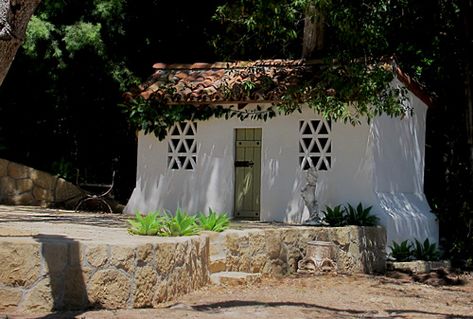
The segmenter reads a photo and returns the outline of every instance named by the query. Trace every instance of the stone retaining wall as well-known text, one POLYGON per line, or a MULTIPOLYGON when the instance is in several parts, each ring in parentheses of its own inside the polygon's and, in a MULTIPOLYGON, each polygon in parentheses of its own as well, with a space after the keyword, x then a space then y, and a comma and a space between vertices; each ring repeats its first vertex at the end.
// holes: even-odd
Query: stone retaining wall
POLYGON ((308 241, 314 240, 329 241, 335 243, 335 257, 339 273, 383 273, 385 268, 386 231, 381 227, 304 227, 286 227, 263 229, 229 230, 223 233, 210 235, 211 272, 224 271, 236 271, 258 273, 274 275, 282 275, 297 272, 297 263, 305 254, 305 249, 308 241))
MULTIPOLYGON (((77 228, 75 235, 82 239, 73 239, 63 235, 33 231, 34 225, 30 224, 21 231, 13 229, 10 233, 4 230, 0 242, 0 311, 40 312, 68 309, 82 309, 90 307, 111 309, 156 307, 160 303, 190 292, 208 284, 210 272, 235 271, 279 275, 296 272, 298 261, 304 256, 307 242, 313 240, 332 241, 335 245, 335 256, 339 273, 371 273, 384 271, 386 234, 382 227, 278 227, 238 230, 228 230, 222 233, 207 233, 199 236, 166 238, 147 236, 130 236, 121 228, 114 229, 86 228, 70 224, 64 226, 77 228), (109 231, 104 235, 95 233, 109 231)), ((56 231, 62 227, 56 225, 56 231)))
POLYGON ((15 205, 31 205, 47 207, 52 206, 59 206, 72 208, 78 200, 83 192, 79 188, 63 179, 30 167, 2 159, 0 159, 0 204, 15 205))
POLYGON ((208 265, 209 255, 208 251, 209 245, 207 236, 171 238, 153 238, 145 244, 110 243, 101 244, 81 242, 59 236, 39 235, 33 239, 29 238, 2 239, 0 246, 0 310, 34 312, 69 309, 83 309, 89 307, 112 309, 153 307, 162 302, 192 291, 209 283, 208 265))

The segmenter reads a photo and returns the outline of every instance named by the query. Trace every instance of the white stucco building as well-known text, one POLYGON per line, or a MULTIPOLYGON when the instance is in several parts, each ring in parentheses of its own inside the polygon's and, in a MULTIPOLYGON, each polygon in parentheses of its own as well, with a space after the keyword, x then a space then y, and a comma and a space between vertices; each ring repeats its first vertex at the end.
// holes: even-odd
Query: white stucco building
MULTIPOLYGON (((315 193, 319 209, 346 203, 373 206, 372 212, 379 217, 380 223, 387 228, 388 242, 414 238, 438 242, 438 224, 423 194, 425 129, 427 107, 426 100, 401 72, 392 85, 406 85, 409 90, 406 103, 414 111, 403 118, 377 117, 369 125, 366 120, 356 126, 335 122, 327 122, 307 107, 302 107, 302 112, 277 116, 267 121, 215 118, 205 121, 193 121, 178 123, 170 130, 165 140, 160 141, 153 135, 138 134, 138 153, 136 186, 126 207, 126 213, 147 212, 163 209, 173 211, 179 207, 191 213, 213 209, 236 217, 257 219, 263 221, 281 221, 289 223, 302 223, 310 216, 300 191, 307 183, 307 168, 314 167, 318 175, 315 193)), ((224 71, 249 67, 236 64, 164 66, 158 63, 155 74, 143 87, 142 96, 148 99, 159 93, 159 79, 172 75, 180 80, 172 82, 178 95, 197 81, 214 85, 204 94, 217 94, 215 83, 223 78, 224 71)), ((267 95, 262 94, 246 100, 239 108, 252 109, 258 105, 263 109, 269 105, 267 95)), ((190 102, 201 107, 210 107, 215 104, 237 107, 237 103, 218 97, 203 104, 199 96, 190 102)), ((273 63, 264 70, 268 73, 278 64, 273 63)), ((197 92, 202 95, 206 86, 202 85, 197 92)), ((174 96, 168 102, 173 103, 174 96)))

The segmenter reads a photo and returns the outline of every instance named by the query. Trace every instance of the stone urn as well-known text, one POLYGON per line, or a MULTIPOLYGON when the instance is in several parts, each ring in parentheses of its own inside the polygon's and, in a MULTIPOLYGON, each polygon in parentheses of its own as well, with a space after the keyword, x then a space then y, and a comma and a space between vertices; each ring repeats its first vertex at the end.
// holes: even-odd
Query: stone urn
POLYGON ((334 260, 334 250, 335 248, 333 242, 323 241, 308 241, 306 249, 306 255, 303 259, 298 262, 298 273, 309 273, 330 272, 334 272, 337 270, 337 266, 334 260))

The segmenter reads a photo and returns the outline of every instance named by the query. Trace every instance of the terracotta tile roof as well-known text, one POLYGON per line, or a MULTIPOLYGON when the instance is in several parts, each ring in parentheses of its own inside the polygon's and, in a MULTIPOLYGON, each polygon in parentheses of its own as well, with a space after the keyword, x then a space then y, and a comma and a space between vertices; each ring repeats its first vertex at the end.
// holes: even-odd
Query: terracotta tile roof
MULTIPOLYGON (((296 86, 304 78, 317 76, 319 68, 323 65, 321 60, 292 60, 275 59, 251 61, 183 64, 169 64, 157 63, 152 66, 156 70, 151 77, 139 86, 139 90, 136 94, 126 93, 125 98, 134 98, 141 95, 144 99, 155 99, 164 102, 169 105, 182 104, 204 105, 209 104, 226 104, 260 102, 277 102, 289 88, 296 86)), ((402 72, 396 64, 390 62, 398 79, 412 92, 428 105, 432 106, 432 99, 417 82, 413 81, 409 76, 402 72)))
POLYGON ((153 65, 155 72, 149 79, 140 86, 140 95, 146 99, 155 99, 162 100, 168 104, 195 104, 228 103, 271 102, 278 101, 287 89, 297 84, 317 63, 308 64, 301 60, 260 60, 251 62, 235 62, 231 63, 221 62, 215 63, 173 64, 167 65, 159 62, 153 65))

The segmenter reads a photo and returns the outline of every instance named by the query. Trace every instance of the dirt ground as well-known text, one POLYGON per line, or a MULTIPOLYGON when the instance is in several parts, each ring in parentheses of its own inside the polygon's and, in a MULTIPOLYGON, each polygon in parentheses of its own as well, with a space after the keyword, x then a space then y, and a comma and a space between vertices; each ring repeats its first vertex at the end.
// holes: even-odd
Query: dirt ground
POLYGON ((311 318, 466 318, 473 319, 473 276, 470 274, 442 276, 433 273, 427 276, 415 277, 396 273, 390 277, 384 276, 347 275, 294 276, 282 278, 267 278, 258 283, 248 286, 225 287, 217 286, 210 286, 164 305, 158 309, 124 310, 111 311, 103 310, 74 313, 48 314, 32 316, 24 315, 10 315, 5 318, 83 318, 91 319, 120 318, 124 319, 145 318, 167 318, 171 319, 194 318, 272 318, 276 319, 311 318))

